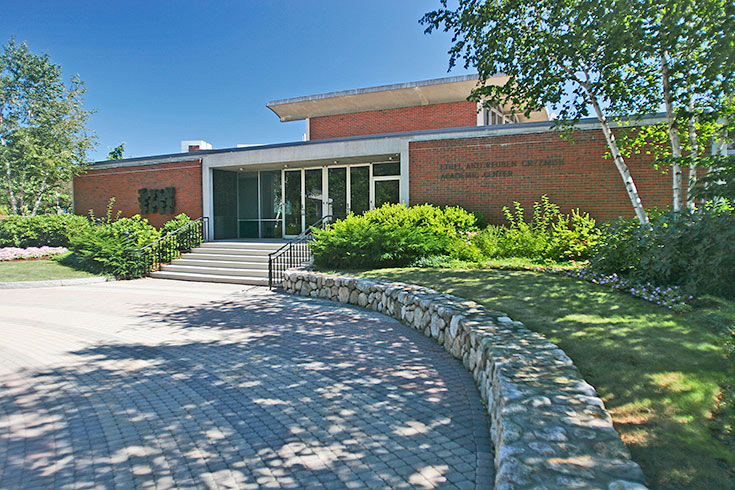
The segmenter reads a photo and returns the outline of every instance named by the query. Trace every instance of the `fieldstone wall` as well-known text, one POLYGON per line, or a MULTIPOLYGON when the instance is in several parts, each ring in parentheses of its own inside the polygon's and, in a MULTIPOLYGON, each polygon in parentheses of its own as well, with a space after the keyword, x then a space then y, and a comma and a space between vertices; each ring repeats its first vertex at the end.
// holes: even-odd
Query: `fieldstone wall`
POLYGON ((610 417, 592 386, 585 382, 568 356, 560 349, 542 336, 529 330, 503 313, 489 310, 471 301, 418 286, 399 283, 385 283, 374 280, 330 275, 295 269, 284 273, 284 288, 287 293, 336 301, 361 306, 390 316, 434 339, 456 358, 472 373, 491 418, 491 435, 495 450, 496 486, 497 490, 569 488, 620 490, 645 489, 644 476, 615 431, 610 417))

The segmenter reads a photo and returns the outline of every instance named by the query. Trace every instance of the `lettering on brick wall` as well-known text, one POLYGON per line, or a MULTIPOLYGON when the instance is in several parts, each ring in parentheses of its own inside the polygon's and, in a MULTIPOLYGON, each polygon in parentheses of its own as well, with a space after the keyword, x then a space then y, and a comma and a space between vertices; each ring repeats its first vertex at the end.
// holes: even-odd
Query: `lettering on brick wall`
POLYGON ((560 166, 565 164, 561 157, 551 157, 553 158, 519 160, 476 162, 468 163, 464 164, 460 163, 441 163, 439 166, 441 180, 468 179, 491 178, 504 178, 513 177, 513 168, 539 168, 560 166))
POLYGON ((164 214, 173 214, 175 209, 175 187, 167 187, 164 189, 153 189, 143 188, 138 190, 138 201, 140 206, 141 214, 157 213, 164 214))

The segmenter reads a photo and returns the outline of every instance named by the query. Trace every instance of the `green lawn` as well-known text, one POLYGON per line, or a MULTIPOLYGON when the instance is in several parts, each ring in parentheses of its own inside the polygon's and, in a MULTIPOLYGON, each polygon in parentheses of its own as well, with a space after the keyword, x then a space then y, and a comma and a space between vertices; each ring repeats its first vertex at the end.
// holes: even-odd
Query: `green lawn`
POLYGON ((25 260, 0 262, 0 282, 34 281, 92 277, 96 275, 84 271, 78 270, 66 265, 61 264, 57 260, 47 259, 41 260, 25 260))
POLYGON ((726 343, 725 329, 735 324, 735 303, 715 302, 683 315, 606 288, 570 278, 528 271, 407 269, 385 269, 365 272, 360 275, 423 285, 476 301, 490 308, 504 311, 557 344, 573 359, 587 381, 595 387, 613 417, 616 428, 631 451, 633 458, 644 470, 651 488, 660 489, 696 488, 701 489, 735 488, 735 442, 732 397, 735 375, 733 343, 726 343))

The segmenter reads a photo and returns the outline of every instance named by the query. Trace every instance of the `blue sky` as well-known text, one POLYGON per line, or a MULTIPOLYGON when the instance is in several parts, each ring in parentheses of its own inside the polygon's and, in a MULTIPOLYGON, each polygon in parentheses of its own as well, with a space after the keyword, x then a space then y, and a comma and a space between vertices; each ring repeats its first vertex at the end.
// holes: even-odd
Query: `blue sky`
MULTIPOLYGON (((62 66, 65 78, 78 73, 87 85, 86 107, 97 110, 89 125, 99 136, 98 149, 89 156, 94 160, 104 159, 110 148, 125 140, 127 157, 179 152, 181 140, 204 139, 216 148, 300 140, 304 131, 304 121, 283 123, 264 105, 269 100, 447 76, 449 36, 444 34, 425 35, 417 20, 426 12, 440 7, 439 0, 343 0, 141 1, 24 1, 0 1, 0 41, 4 44, 13 34, 18 41, 26 41, 34 53, 48 53, 52 61, 62 66)), ((460 67, 452 70, 451 75, 469 73, 460 67)))

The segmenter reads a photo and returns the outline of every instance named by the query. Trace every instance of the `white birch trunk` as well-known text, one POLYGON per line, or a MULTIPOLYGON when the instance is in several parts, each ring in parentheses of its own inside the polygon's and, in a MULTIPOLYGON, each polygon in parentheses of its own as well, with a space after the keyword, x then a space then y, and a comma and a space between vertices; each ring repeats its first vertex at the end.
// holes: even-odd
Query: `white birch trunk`
POLYGON ((12 183, 12 174, 10 164, 6 162, 6 177, 11 206, 12 211, 14 215, 18 215, 18 205, 16 197, 14 191, 12 183))
MULTIPOLYGON (((678 132, 673 108, 670 84, 668 63, 666 57, 668 52, 664 51, 661 56, 661 70, 664 100, 667 120, 668 131, 672 152, 672 157, 676 159, 682 157, 681 148, 681 143, 678 132)), ((680 164, 675 160, 672 166, 672 185, 673 209, 679 212, 682 208, 682 199, 681 195, 682 187, 682 172, 680 164)))
POLYGON ((592 103, 602 128, 603 133, 613 158, 615 165, 618 170, 625 185, 628 196, 635 212, 637 218, 642 226, 649 227, 649 220, 644 207, 637 191, 637 189, 629 169, 625 162, 623 157, 619 150, 613 133, 607 120, 602 111, 596 98, 588 92, 592 103))
POLYGON ((47 187, 47 180, 45 179, 44 178, 41 188, 35 201, 34 206, 31 213, 31 216, 35 216, 37 212, 47 187))

